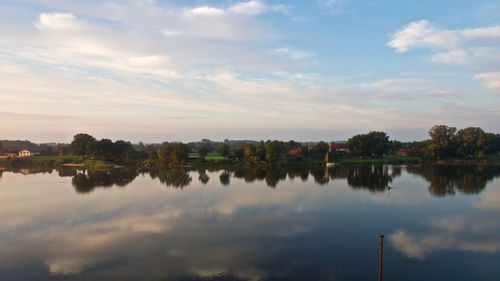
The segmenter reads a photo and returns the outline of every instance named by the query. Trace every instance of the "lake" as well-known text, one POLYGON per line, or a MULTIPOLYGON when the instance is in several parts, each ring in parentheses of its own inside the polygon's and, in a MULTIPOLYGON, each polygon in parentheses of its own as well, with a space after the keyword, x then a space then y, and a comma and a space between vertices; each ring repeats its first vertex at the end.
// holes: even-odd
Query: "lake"
POLYGON ((247 169, 225 170, 175 170, 139 172, 135 170, 117 169, 107 172, 67 169, 47 171, 35 170, 0 171, 0 280, 377 280, 379 256, 379 234, 384 234, 383 280, 500 280, 500 165, 419 165, 411 166, 363 165, 313 169, 265 170, 247 169))

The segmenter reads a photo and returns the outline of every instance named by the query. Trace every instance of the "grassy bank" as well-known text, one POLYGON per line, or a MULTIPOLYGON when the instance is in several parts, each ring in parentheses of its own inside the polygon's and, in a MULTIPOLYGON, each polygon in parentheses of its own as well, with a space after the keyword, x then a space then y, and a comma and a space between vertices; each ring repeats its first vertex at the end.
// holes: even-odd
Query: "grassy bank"
POLYGON ((70 155, 58 156, 60 155, 55 155, 51 156, 36 156, 20 158, 19 157, 7 158, 0 158, 0 166, 10 168, 57 168, 62 166, 65 164, 83 164, 84 167, 90 169, 108 169, 112 168, 116 165, 110 162, 97 160, 84 160, 82 156, 70 155))
POLYGON ((359 158, 352 158, 342 157, 334 160, 334 162, 344 164, 367 164, 371 163, 392 164, 398 164, 417 163, 422 162, 422 159, 419 157, 399 156, 397 155, 389 155, 382 158, 365 159, 359 158))
POLYGON ((84 167, 88 169, 103 170, 112 169, 115 165, 115 164, 110 162, 98 160, 85 160, 84 163, 84 167))
POLYGON ((0 165, 6 167, 58 167, 64 164, 75 164, 82 163, 84 159, 80 156, 68 155, 61 156, 56 155, 52 156, 36 156, 20 158, 16 157, 10 158, 0 158, 0 165))

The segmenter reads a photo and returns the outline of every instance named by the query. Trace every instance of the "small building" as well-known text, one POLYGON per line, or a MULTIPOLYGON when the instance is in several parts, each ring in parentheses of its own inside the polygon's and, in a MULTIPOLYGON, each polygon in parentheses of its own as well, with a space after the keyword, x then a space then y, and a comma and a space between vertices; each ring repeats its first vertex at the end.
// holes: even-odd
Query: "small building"
POLYGON ((26 150, 22 150, 18 152, 18 157, 28 157, 32 156, 32 153, 28 150, 24 149, 26 150))
POLYGON ((410 150, 412 149, 400 149, 397 151, 397 155, 400 156, 408 156, 408 152, 412 151, 410 150))
POLYGON ((337 143, 333 143, 333 150, 336 152, 344 153, 348 153, 349 152, 349 148, 347 143, 339 142, 335 142, 337 143))
POLYGON ((289 151, 288 154, 289 155, 302 155, 302 151, 299 149, 293 149, 289 151))

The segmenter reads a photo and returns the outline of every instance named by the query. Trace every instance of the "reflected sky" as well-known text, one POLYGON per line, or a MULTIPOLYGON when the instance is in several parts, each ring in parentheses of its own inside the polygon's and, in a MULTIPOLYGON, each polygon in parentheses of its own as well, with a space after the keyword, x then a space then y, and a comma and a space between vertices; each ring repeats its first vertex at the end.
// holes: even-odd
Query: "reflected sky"
POLYGON ((409 167, 364 165, 308 170, 258 170, 252 169, 214 170, 173 170, 140 172, 135 170, 83 171, 68 169, 56 171, 3 171, 0 183, 0 280, 375 280, 378 270, 378 233, 386 234, 384 254, 384 280, 391 280, 495 280, 500 273, 500 189, 499 166, 417 166, 409 167), (387 191, 387 183, 393 188, 387 191))

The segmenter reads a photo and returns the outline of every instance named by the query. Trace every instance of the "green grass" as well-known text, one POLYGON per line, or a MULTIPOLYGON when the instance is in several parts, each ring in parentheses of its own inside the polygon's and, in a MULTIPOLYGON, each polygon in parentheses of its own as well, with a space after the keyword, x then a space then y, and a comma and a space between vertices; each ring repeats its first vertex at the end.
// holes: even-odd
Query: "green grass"
POLYGON ((63 164, 69 164, 82 163, 83 161, 82 156, 66 155, 62 156, 56 155, 51 156, 36 156, 20 158, 6 158, 0 159, 0 165, 6 166, 21 167, 21 166, 26 167, 55 167, 60 166, 63 164))
POLYGON ((205 156, 205 160, 224 160, 225 158, 221 155, 218 153, 209 153, 205 156))
POLYGON ((369 159, 351 158, 343 158, 335 159, 334 162, 346 164, 353 164, 374 163, 397 164, 412 163, 416 163, 421 161, 422 160, 418 157, 400 156, 394 155, 389 155, 382 158, 369 159))
POLYGON ((87 160, 84 162, 84 166, 89 169, 103 170, 107 169, 111 169, 116 165, 110 162, 98 160, 87 160))

